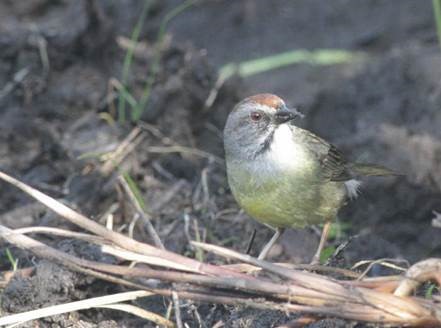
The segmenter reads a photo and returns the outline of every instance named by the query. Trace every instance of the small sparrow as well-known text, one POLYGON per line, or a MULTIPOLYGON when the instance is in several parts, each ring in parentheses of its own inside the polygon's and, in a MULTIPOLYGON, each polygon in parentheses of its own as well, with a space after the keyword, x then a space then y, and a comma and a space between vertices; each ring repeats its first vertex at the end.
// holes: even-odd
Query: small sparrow
POLYGON ((321 251, 326 241, 331 222, 348 199, 356 197, 361 182, 356 179, 361 176, 386 176, 398 174, 384 167, 378 165, 347 162, 337 148, 309 131, 295 126, 293 121, 304 116, 294 108, 288 108, 282 99, 272 94, 259 94, 247 98, 237 104, 228 117, 224 131, 224 142, 228 180, 232 192, 239 205, 254 219, 275 229, 275 234, 262 250, 258 258, 264 259, 285 228, 300 228, 311 225, 324 223, 323 233, 316 253, 311 263, 318 264, 321 251))

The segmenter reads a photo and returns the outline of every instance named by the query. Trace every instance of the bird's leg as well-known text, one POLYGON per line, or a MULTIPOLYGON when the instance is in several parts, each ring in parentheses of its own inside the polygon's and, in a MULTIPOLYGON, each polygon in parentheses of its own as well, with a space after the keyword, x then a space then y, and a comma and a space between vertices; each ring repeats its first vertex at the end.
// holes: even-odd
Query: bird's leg
POLYGON ((332 222, 326 222, 323 227, 323 228, 320 240, 319 245, 314 256, 313 256, 312 260, 310 264, 313 265, 319 264, 320 262, 320 256, 328 237, 330 231, 331 223, 332 222))
POLYGON ((257 230, 255 229, 253 229, 253 232, 248 243, 248 244, 246 251, 247 256, 250 253, 252 246, 253 245, 257 230))
POLYGON ((285 230, 281 228, 276 228, 276 230, 273 236, 270 240, 264 247, 258 257, 258 260, 264 260, 272 247, 277 241, 283 232, 285 230))

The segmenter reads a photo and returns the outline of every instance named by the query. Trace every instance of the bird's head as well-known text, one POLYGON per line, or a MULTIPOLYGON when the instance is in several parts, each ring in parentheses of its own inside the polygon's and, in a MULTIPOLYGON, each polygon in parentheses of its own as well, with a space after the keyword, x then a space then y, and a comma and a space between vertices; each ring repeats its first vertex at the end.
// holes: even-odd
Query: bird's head
POLYGON ((224 131, 224 140, 226 153, 238 157, 250 158, 266 150, 270 145, 275 130, 282 124, 288 124, 295 119, 304 116, 294 108, 288 108, 283 100, 278 96, 271 94, 258 94, 253 96, 246 98, 237 104, 231 112, 228 117, 224 131))

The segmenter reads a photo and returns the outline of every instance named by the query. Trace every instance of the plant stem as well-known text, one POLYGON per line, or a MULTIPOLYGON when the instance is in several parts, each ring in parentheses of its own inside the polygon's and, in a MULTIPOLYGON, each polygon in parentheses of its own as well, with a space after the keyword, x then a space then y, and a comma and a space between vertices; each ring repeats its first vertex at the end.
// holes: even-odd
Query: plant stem
MULTIPOLYGON (((142 9, 141 13, 131 35, 131 40, 134 44, 138 41, 141 30, 147 14, 150 7, 152 3, 152 0, 145 0, 142 9)), ((135 47, 129 47, 126 53, 124 60, 122 71, 122 77, 121 82, 124 87, 127 81, 130 69, 131 64, 133 59, 133 55, 135 47)), ((120 90, 118 101, 118 116, 120 124, 125 122, 125 110, 126 98, 120 90)))
POLYGON ((141 115, 145 108, 149 99, 152 86, 155 81, 157 74, 159 70, 162 48, 167 26, 170 21, 175 17, 197 2, 199 0, 187 0, 167 13, 163 19, 159 28, 155 49, 154 57, 150 68, 147 80, 143 93, 139 102, 135 109, 132 113, 132 120, 136 121, 140 119, 141 115))

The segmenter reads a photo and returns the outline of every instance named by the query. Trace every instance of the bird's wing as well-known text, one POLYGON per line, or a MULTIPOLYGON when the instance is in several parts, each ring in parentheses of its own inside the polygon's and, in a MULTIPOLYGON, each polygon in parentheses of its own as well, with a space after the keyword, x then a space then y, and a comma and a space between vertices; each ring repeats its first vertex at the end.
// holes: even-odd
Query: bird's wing
POLYGON ((345 181, 349 180, 353 177, 348 167, 348 163, 345 159, 340 151, 333 145, 327 142, 321 138, 309 132, 304 136, 305 140, 305 145, 307 145, 309 149, 317 158, 320 164, 321 169, 323 178, 333 181, 345 181))
POLYGON ((320 158, 321 165, 324 177, 329 177, 331 181, 345 181, 349 180, 353 178, 353 176, 347 166, 347 162, 344 158, 341 152, 333 145, 329 143, 329 149, 327 153, 320 158))

